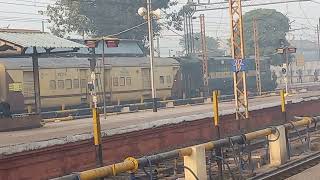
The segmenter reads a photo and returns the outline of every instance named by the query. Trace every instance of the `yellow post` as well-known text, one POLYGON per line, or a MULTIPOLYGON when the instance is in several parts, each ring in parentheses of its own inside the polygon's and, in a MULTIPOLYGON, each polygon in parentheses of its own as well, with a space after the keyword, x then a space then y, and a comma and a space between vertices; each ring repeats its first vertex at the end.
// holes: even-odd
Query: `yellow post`
POLYGON ((281 99, 281 112, 285 113, 286 111, 286 103, 285 96, 285 92, 283 89, 280 91, 281 99))
POLYGON ((213 91, 213 105, 214 119, 214 123, 215 127, 218 126, 219 122, 219 116, 218 101, 218 91, 213 91))
MULTIPOLYGON (((214 125, 216 129, 217 137, 219 139, 221 138, 219 124, 219 114, 218 101, 219 91, 213 91, 213 111, 214 115, 213 119, 214 125)), ((218 163, 218 168, 219 174, 218 172, 219 178, 219 179, 223 179, 222 162, 220 159, 217 163, 218 163)), ((220 157, 222 157, 222 153, 221 148, 216 148, 215 151, 216 155, 220 157)))
POLYGON ((94 138, 94 145, 96 145, 97 146, 101 144, 101 130, 100 119, 99 114, 97 108, 93 107, 92 109, 93 117, 93 130, 94 134, 93 132, 94 138))

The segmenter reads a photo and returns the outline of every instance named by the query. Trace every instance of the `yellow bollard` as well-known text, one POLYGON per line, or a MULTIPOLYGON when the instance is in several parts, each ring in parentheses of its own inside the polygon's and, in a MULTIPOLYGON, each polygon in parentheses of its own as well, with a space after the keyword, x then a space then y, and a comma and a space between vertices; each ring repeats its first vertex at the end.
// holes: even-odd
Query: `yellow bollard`
POLYGON ((213 91, 213 104, 214 120, 214 125, 217 126, 219 125, 219 114, 218 110, 219 112, 218 105, 218 91, 213 91))
POLYGON ((97 161, 97 165, 99 165, 99 167, 102 167, 103 165, 102 145, 101 144, 101 129, 99 113, 97 108, 95 107, 92 108, 93 120, 93 129, 94 143, 96 150, 97 161))
POLYGON ((285 113, 286 111, 286 101, 285 97, 286 95, 284 90, 282 90, 280 91, 281 101, 281 112, 285 113))

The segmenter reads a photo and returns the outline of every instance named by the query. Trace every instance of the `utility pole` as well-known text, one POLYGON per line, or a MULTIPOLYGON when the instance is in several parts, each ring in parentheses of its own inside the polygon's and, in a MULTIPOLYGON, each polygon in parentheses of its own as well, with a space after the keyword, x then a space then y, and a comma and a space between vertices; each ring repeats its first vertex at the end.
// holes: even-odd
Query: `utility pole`
POLYGON ((44 21, 42 19, 42 32, 46 31, 43 29, 45 29, 44 26, 44 21))
POLYGON ((231 24, 231 44, 232 56, 234 60, 234 71, 233 75, 234 83, 234 91, 236 111, 236 120, 238 120, 238 127, 240 130, 240 119, 248 119, 249 115, 248 108, 247 89, 246 84, 246 72, 242 67, 244 64, 245 53, 244 52, 244 43, 243 30, 242 13, 242 9, 241 0, 229 0, 229 11, 231 19, 230 18, 231 24))
POLYGON ((259 38, 259 34, 258 30, 257 21, 255 17, 253 20, 253 26, 254 38, 255 54, 256 73, 256 85, 257 91, 261 97, 262 91, 261 84, 260 67, 260 59, 259 38))
POLYGON ((157 108, 156 91, 154 81, 154 51, 153 36, 152 19, 152 14, 151 0, 147 0, 147 18, 148 24, 149 40, 150 48, 149 46, 150 52, 150 65, 151 83, 152 96, 153 102, 153 112, 157 112, 157 108))
POLYGON ((160 39, 161 38, 157 37, 157 54, 159 58, 160 56, 160 39))
POLYGON ((96 153, 96 163, 97 167, 102 167, 103 165, 103 157, 102 150, 101 137, 101 133, 100 118, 97 105, 97 101, 96 82, 96 76, 95 72, 96 66, 95 48, 97 47, 97 42, 95 41, 88 41, 87 46, 91 48, 90 49, 92 57, 89 59, 90 63, 91 76, 91 80, 88 85, 91 94, 92 100, 92 105, 91 110, 92 108, 93 122, 93 130, 94 142, 96 153))
POLYGON ((204 14, 201 14, 200 17, 200 23, 201 39, 202 57, 203 58, 202 63, 203 82, 204 90, 203 88, 204 96, 206 96, 208 95, 208 60, 207 47, 206 36, 205 27, 205 23, 204 14))
POLYGON ((319 31, 320 26, 319 28, 320 24, 320 17, 319 19, 319 23, 317 25, 317 37, 318 51, 318 57, 320 60, 320 33, 319 35, 320 31, 319 33, 320 29, 319 31))

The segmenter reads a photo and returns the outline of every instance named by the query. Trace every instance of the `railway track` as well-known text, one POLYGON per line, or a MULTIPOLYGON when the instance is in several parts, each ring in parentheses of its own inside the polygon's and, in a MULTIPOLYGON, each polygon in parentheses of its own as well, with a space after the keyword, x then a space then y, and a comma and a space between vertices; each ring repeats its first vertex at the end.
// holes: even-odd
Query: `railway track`
POLYGON ((294 175, 298 174, 303 171, 312 167, 320 163, 320 152, 315 152, 317 153, 313 153, 305 157, 292 161, 277 168, 272 170, 258 175, 254 177, 250 178, 250 180, 260 180, 279 179, 285 179, 294 175))

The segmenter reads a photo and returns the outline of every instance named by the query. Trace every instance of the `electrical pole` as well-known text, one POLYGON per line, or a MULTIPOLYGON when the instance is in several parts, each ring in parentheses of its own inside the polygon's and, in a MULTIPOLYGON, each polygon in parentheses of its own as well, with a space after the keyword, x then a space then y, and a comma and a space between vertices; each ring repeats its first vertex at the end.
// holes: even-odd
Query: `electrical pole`
POLYGON ((159 58, 160 56, 160 39, 161 38, 157 37, 157 54, 159 58))
POLYGON ((256 85, 257 91, 261 97, 262 91, 261 84, 260 67, 260 59, 259 38, 259 34, 258 30, 257 21, 255 17, 253 20, 253 26, 254 38, 255 54, 256 73, 256 85))
POLYGON ((97 167, 102 167, 103 165, 103 157, 102 150, 101 137, 101 133, 100 118, 97 105, 97 101, 96 82, 96 76, 95 72, 96 66, 95 47, 97 46, 97 42, 93 41, 91 42, 93 46, 90 49, 92 56, 89 60, 90 62, 91 77, 91 81, 89 83, 89 88, 91 93, 92 101, 92 105, 93 125, 93 130, 94 142, 96 153, 96 163, 97 167))
POLYGON ((317 37, 318 51, 318 57, 320 60, 320 35, 319 33, 320 29, 319 31, 320 26, 319 28, 320 24, 320 17, 319 20, 319 24, 317 24, 317 37))
POLYGON ((208 94, 208 62, 207 45, 206 39, 205 24, 204 14, 201 14, 200 17, 200 23, 201 39, 202 57, 203 58, 202 63, 203 82, 204 87, 203 92, 204 92, 204 96, 207 96, 208 94))
POLYGON ((147 0, 147 18, 148 24, 149 40, 150 48, 149 46, 150 52, 150 65, 151 83, 152 96, 153 102, 153 112, 157 112, 157 108, 156 91, 154 81, 154 52, 153 35, 152 21, 152 17, 151 10, 152 12, 151 4, 151 0, 147 0))
POLYGON ((103 104, 104 120, 106 120, 107 113, 106 110, 106 93, 105 84, 106 86, 105 81, 106 81, 105 76, 105 43, 104 39, 101 40, 102 44, 102 62, 103 66, 102 64, 103 70, 102 68, 103 72, 102 71, 103 79, 103 104))
POLYGON ((229 11, 231 19, 230 18, 231 24, 231 44, 232 56, 234 60, 234 64, 235 68, 233 75, 234 81, 234 91, 236 111, 236 118, 239 122, 238 127, 240 130, 240 119, 248 119, 249 115, 248 108, 247 89, 246 84, 246 72, 241 67, 244 63, 245 54, 244 51, 244 43, 243 30, 242 13, 242 9, 241 0, 229 0, 229 11))

